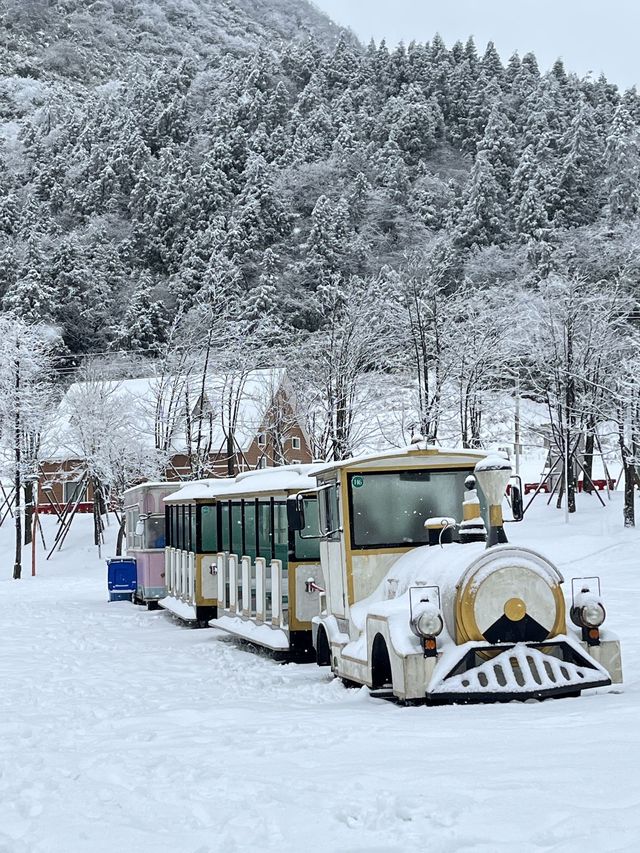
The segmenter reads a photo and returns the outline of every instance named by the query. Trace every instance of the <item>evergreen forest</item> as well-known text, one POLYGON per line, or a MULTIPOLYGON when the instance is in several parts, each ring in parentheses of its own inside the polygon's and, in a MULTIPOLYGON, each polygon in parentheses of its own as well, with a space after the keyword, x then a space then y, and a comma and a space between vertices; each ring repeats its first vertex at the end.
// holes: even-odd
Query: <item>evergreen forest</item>
MULTIPOLYGON (((328 290, 348 296, 354 282, 421 268, 452 291, 466 281, 482 287, 532 287, 556 268, 596 283, 624 274, 635 283, 640 159, 640 100, 635 90, 622 93, 604 78, 580 80, 559 62, 542 73, 534 55, 514 56, 504 65, 492 44, 480 49, 472 40, 447 47, 437 34, 428 44, 362 46, 301 3, 271 3, 291 22, 293 6, 309 18, 295 30, 278 32, 273 21, 250 24, 247 2, 234 9, 245 42, 224 32, 206 42, 200 27, 184 31, 179 51, 161 18, 187 14, 184 3, 164 3, 145 3, 5 2, 0 87, 0 293, 3 308, 59 327, 67 352, 76 355, 113 349, 157 353, 176 313, 204 300, 236 300, 247 319, 270 312, 280 330, 316 331, 324 325, 323 298, 328 290), (128 32, 131 47, 134 20, 143 32, 137 52, 118 54, 118 34, 128 32), (43 25, 59 36, 56 50, 38 43, 43 25), (91 45, 89 53, 73 48, 77 43, 91 45)), ((188 6, 215 21, 231 4, 203 0, 188 6)))
POLYGON ((640 269, 640 98, 635 89, 623 92, 603 76, 579 78, 560 61, 543 70, 532 53, 502 60, 493 44, 445 43, 436 33, 429 43, 363 45, 304 0, 4 0, 0 7, 0 295, 3 314, 55 332, 57 378, 70 379, 88 359, 111 357, 120 377, 185 370, 184 349, 199 353, 199 369, 241 369, 278 364, 289 367, 318 457, 344 457, 355 451, 373 419, 386 444, 405 442, 412 433, 474 447, 493 437, 505 414, 500 395, 518 383, 522 393, 543 407, 559 448, 574 434, 592 442, 599 428, 619 450, 631 483, 640 431, 640 388, 637 381, 637 286, 640 269), (380 414, 393 409, 398 423, 380 424, 380 414))

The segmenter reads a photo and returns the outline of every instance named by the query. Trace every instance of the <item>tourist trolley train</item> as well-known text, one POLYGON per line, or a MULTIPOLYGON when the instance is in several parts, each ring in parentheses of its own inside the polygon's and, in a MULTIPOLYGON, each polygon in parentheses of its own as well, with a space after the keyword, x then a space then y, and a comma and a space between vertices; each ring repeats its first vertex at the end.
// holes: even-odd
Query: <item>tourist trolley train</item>
MULTIPOLYGON (((567 627, 561 573, 547 559, 532 550, 506 544, 501 503, 512 471, 507 460, 478 451, 452 451, 423 447, 416 448, 330 464, 316 471, 317 488, 297 496, 295 510, 301 524, 311 510, 306 501, 315 499, 320 509, 321 563, 326 581, 320 612, 314 619, 314 642, 319 663, 329 664, 337 676, 404 701, 452 702, 493 701, 579 694, 582 689, 622 681, 618 639, 600 629, 605 616, 596 579, 576 579, 570 616, 577 630, 567 627), (475 477, 479 483, 489 521, 488 543, 484 542, 483 524, 475 477)), ((519 504, 519 487, 514 483, 511 490, 514 506, 519 504)))
POLYGON ((127 548, 127 555, 136 559, 137 581, 134 602, 147 605, 149 609, 155 609, 166 593, 165 568, 165 510, 163 499, 180 486, 178 483, 161 482, 146 482, 126 491, 124 497, 125 524, 127 548))
POLYGON ((207 480, 190 483, 166 498, 168 535, 165 555, 167 570, 167 596, 159 603, 184 621, 202 626, 208 623, 239 637, 296 659, 313 658, 311 618, 318 613, 321 576, 317 525, 301 532, 289 529, 286 499, 302 490, 312 488, 316 483, 309 476, 313 466, 299 465, 245 472, 232 479, 207 480))
POLYGON ((218 533, 217 507, 211 486, 214 481, 219 489, 230 480, 206 480, 189 482, 165 499, 166 523, 167 535, 165 553, 166 577, 166 594, 160 602, 161 606, 183 621, 194 626, 207 627, 208 621, 217 614, 217 553, 220 548, 218 533))
MULTIPOLYGON (((568 625, 562 575, 549 560, 532 550, 507 543, 501 509, 511 470, 506 459, 471 450, 451 450, 415 445, 409 448, 316 466, 293 466, 249 472, 232 479, 192 482, 166 498, 168 541, 166 550, 168 595, 163 604, 178 613, 185 604, 194 623, 211 625, 250 642, 296 660, 313 656, 347 684, 367 685, 376 695, 405 702, 479 702, 576 695, 586 688, 602 687, 622 681, 619 641, 601 625, 606 617, 597 577, 572 580, 568 625)), ((515 521, 521 518, 521 488, 516 479, 509 488, 515 521)))

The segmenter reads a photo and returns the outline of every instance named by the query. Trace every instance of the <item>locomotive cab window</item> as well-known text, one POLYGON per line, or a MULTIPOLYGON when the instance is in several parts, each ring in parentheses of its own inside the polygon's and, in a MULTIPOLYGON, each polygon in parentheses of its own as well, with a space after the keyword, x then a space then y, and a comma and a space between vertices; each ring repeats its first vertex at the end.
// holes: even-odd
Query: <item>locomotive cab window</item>
POLYGON ((320 559, 319 548, 320 533, 318 509, 318 501, 314 498, 304 497, 304 518, 305 526, 303 530, 295 533, 294 540, 295 544, 294 546, 296 559, 303 560, 316 560, 320 559))
POLYGON ((412 470, 364 473, 349 475, 349 496, 351 520, 351 543, 354 548, 402 547, 428 543, 428 534, 424 527, 424 520, 436 516, 461 518, 465 479, 473 472, 469 469, 447 470, 412 470))
POLYGON ((339 539, 340 531, 339 509, 338 498, 338 488, 336 482, 330 482, 326 487, 319 490, 319 502, 320 530, 321 536, 332 540, 339 539))

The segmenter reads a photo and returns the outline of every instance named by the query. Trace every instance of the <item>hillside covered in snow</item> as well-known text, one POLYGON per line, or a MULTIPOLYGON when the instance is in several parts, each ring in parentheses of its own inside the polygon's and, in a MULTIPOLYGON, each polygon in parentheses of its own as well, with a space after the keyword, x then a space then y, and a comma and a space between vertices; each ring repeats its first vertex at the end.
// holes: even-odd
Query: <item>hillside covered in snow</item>
POLYGON ((300 340, 310 331, 326 328, 329 305, 376 281, 384 290, 416 279, 421 290, 431 281, 445 295, 460 288, 531 288, 554 271, 628 287, 638 274, 637 250, 640 99, 635 91, 622 93, 605 79, 578 79, 558 61, 546 74, 531 53, 503 65, 493 45, 445 45, 437 35, 427 44, 361 46, 303 0, 160 0, 156 2, 7 0, 0 14, 0 296, 3 308, 59 326, 71 354, 123 349, 152 354, 165 343, 171 319, 197 302, 234 304, 237 317, 258 318, 268 313, 300 340))
POLYGON ((155 0, 99 0, 95 2, 86 0, 4 0, 0 12, 0 73, 7 78, 13 76, 41 81, 71 81, 83 86, 128 76, 137 69, 179 60, 186 54, 205 60, 214 60, 224 53, 239 55, 248 53, 267 43, 292 42, 313 36, 328 46, 338 38, 339 28, 306 0, 155 0))
MULTIPOLYGON (((640 271, 640 98, 635 90, 621 92, 603 77, 580 79, 559 61, 545 71, 531 53, 502 62, 493 44, 447 44, 437 35, 428 43, 361 45, 307 3, 290 0, 160 0, 155 2, 10 0, 2 6, 0 54, 0 306, 7 317, 58 336, 47 365, 33 376, 69 381, 90 357, 101 359, 91 376, 99 379, 287 367, 317 458, 344 458, 366 444, 403 444, 418 432, 432 441, 477 446, 513 437, 509 399, 515 389, 539 411, 556 452, 578 442, 590 460, 601 436, 625 466, 629 502, 640 427, 637 318, 640 271)), ((6 388, 15 386, 7 354, 6 388)))

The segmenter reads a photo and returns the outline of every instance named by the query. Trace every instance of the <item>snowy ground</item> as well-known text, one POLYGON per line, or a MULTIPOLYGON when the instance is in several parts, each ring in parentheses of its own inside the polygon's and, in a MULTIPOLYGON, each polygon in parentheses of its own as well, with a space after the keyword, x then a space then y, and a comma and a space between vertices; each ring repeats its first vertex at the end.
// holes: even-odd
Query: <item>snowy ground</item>
POLYGON ((232 853, 236 851, 404 853, 408 851, 488 853, 499 851, 638 851, 640 845, 640 532, 622 530, 619 495, 606 511, 581 494, 579 515, 565 528, 561 514, 538 501, 524 524, 509 526, 512 541, 536 546, 558 561, 567 580, 581 573, 601 573, 610 626, 621 634, 625 675, 624 692, 537 703, 471 707, 401 708, 369 698, 366 690, 346 690, 316 666, 282 665, 240 648, 214 631, 181 629, 163 612, 150 613, 126 603, 107 603, 104 567, 90 545, 88 518, 77 519, 63 551, 48 563, 40 558, 38 578, 12 582, 11 529, 0 528, 0 853, 113 853, 232 853))

